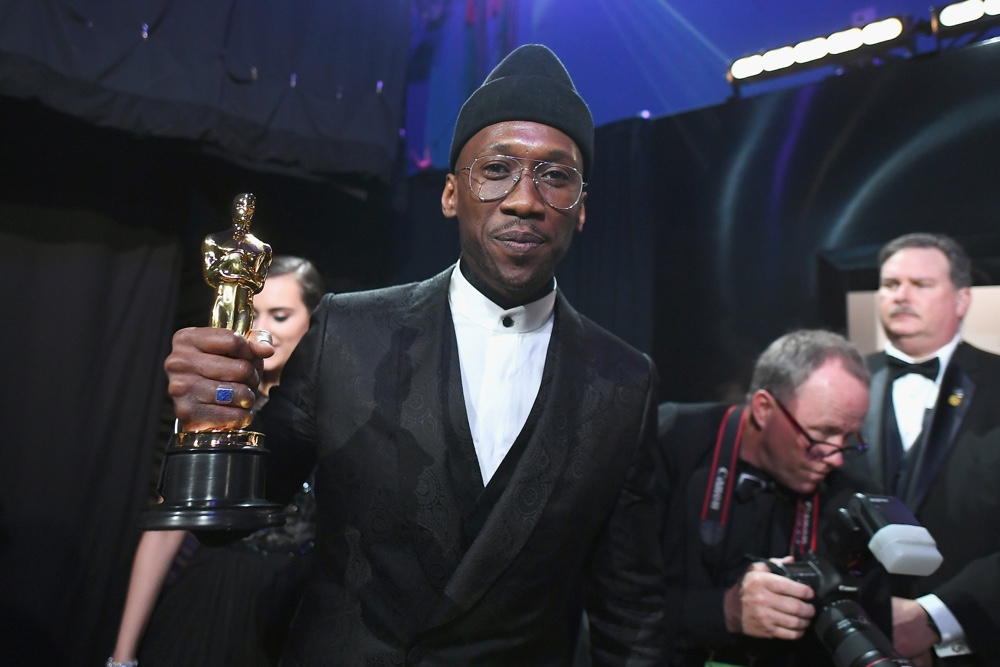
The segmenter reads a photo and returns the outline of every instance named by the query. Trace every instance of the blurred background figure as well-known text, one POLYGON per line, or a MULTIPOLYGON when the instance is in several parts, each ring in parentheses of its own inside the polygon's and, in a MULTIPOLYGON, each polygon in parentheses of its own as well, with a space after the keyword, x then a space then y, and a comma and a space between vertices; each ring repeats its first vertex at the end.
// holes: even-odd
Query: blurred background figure
MULTIPOLYGON (((187 531, 148 531, 143 534, 136 552, 128 592, 114 651, 109 664, 134 665, 138 654, 144 666, 276 665, 309 565, 314 533, 314 509, 310 478, 286 509, 286 525, 263 530, 224 548, 202 548, 187 531)), ((270 389, 278 384, 286 362, 308 328, 311 314, 325 291, 322 278, 311 262, 299 257, 275 255, 262 291, 254 297, 254 327, 271 332, 275 354, 264 361, 264 374, 257 392, 255 411, 267 402, 270 389)))
MULTIPOLYGON (((713 665, 821 666, 835 664, 810 628, 826 601, 818 598, 810 586, 773 572, 761 559, 804 559, 811 551, 826 554, 825 531, 847 499, 859 489, 838 472, 846 459, 863 455, 866 446, 858 434, 868 408, 870 375, 860 351, 842 336, 825 330, 799 330, 778 338, 758 357, 745 400, 735 405, 720 403, 661 403, 659 410, 659 439, 665 463, 663 482, 667 515, 663 534, 667 595, 668 661, 674 667, 713 665)), ((887 583, 875 568, 865 574, 858 603, 887 635, 891 630, 887 583)))
POLYGON ((870 407, 863 431, 871 446, 870 454, 844 467, 847 474, 878 487, 881 493, 899 496, 935 539, 945 561, 930 577, 893 579, 893 636, 897 649, 919 666, 975 667, 1000 664, 1000 532, 996 529, 1000 500, 996 490, 1000 482, 1000 357, 972 346, 963 339, 962 326, 971 302, 972 271, 970 259, 960 244, 942 233, 910 233, 891 240, 880 251, 879 319, 887 339, 885 350, 867 357, 873 376, 870 407))

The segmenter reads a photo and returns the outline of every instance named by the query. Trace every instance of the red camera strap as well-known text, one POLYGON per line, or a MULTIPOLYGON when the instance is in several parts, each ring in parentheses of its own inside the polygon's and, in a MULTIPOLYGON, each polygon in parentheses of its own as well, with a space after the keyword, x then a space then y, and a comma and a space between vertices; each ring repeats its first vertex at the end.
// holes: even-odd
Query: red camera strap
POLYGON ((746 409, 739 406, 731 406, 720 423, 701 516, 700 530, 703 541, 710 545, 719 544, 723 538, 735 479, 735 472, 743 429, 743 415, 746 409))
POLYGON ((798 498, 796 506, 796 517, 789 548, 791 555, 798 559, 811 551, 815 551, 817 546, 817 529, 819 517, 819 493, 818 488, 810 499, 798 498))
MULTIPOLYGON (((703 542, 708 545, 718 545, 724 537, 736 476, 735 472, 743 433, 744 415, 748 406, 730 406, 720 423, 701 514, 700 531, 703 542)), ((817 527, 819 515, 819 490, 809 498, 798 498, 796 505, 795 521, 789 546, 790 554, 798 558, 817 548, 817 527)))

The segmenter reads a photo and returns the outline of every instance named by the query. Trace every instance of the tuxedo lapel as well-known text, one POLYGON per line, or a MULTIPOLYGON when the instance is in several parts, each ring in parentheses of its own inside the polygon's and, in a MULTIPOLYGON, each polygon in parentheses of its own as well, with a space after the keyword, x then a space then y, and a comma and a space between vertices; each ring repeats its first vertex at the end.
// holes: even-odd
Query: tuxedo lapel
POLYGON ((436 589, 443 589, 451 572, 457 567, 461 553, 462 523, 447 465, 449 443, 455 438, 467 438, 471 443, 471 435, 465 410, 454 333, 447 296, 451 269, 418 286, 412 302, 404 309, 400 332, 409 332, 399 346, 397 404, 402 405, 404 429, 401 436, 409 441, 397 443, 400 469, 399 482, 404 511, 414 525, 416 552, 426 576, 436 589))
POLYGON ((540 389, 528 421, 535 423, 535 427, 507 485, 479 533, 462 559, 446 587, 447 602, 440 607, 431 622, 435 625, 445 623, 472 606, 519 554, 540 519, 553 490, 564 469, 571 430, 579 426, 566 415, 583 402, 582 374, 574 369, 582 366, 585 356, 580 348, 580 319, 559 295, 556 304, 556 320, 546 357, 540 389))
POLYGON ((923 449, 905 503, 916 513, 925 498, 929 489, 940 470, 974 397, 976 382, 963 370, 957 349, 956 354, 946 370, 935 407, 930 429, 922 443, 923 449))

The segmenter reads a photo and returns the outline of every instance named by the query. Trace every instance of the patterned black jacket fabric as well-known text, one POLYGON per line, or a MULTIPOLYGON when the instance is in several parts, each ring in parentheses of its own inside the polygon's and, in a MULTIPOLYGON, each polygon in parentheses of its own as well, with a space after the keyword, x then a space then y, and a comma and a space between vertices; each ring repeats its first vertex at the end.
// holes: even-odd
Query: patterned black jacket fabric
POLYGON ((659 536, 660 514, 653 488, 656 426, 655 371, 650 360, 574 311, 561 295, 557 296, 554 327, 539 393, 519 442, 523 445, 504 488, 486 501, 494 505, 472 535, 468 535, 470 509, 458 491, 480 477, 464 403, 454 330, 448 303, 450 269, 427 281, 375 291, 326 297, 256 424, 266 432, 269 455, 269 496, 281 501, 316 464, 318 576, 307 590, 293 626, 283 665, 569 665, 583 602, 589 610, 595 665, 659 665, 663 606, 659 536))

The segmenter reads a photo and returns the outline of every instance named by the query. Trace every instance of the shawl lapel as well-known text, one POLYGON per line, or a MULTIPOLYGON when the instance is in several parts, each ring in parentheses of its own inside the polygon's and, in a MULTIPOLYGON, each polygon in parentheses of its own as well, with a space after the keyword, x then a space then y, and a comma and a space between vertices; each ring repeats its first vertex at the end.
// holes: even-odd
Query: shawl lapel
POLYGON ((574 431, 580 427, 580 422, 567 418, 567 413, 584 405, 585 383, 578 369, 586 359, 582 344, 582 323, 578 315, 558 292, 556 302, 554 328, 547 353, 540 391, 532 410, 540 410, 536 426, 508 484, 486 522, 447 583, 444 600, 429 620, 428 626, 446 623, 474 605, 520 552, 540 519, 557 482, 562 475, 574 431))
POLYGON ((404 512, 414 527, 414 539, 417 555, 425 574, 436 589, 441 590, 458 564, 461 551, 461 513, 456 503, 447 465, 448 448, 451 438, 472 438, 465 410, 457 354, 448 354, 448 350, 456 350, 454 328, 447 303, 451 268, 417 286, 412 301, 403 311, 399 330, 409 332, 407 341, 400 345, 397 365, 400 370, 399 393, 404 431, 411 439, 407 446, 398 448, 400 471, 398 480, 404 512))

